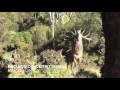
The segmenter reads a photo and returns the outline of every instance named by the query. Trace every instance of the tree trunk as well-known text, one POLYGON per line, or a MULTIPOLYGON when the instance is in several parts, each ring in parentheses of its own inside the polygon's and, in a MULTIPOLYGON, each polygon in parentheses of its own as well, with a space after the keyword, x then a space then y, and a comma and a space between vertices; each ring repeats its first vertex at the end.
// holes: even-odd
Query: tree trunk
POLYGON ((54 38, 54 30, 55 32, 54 28, 55 30, 54 24, 55 26, 55 12, 52 12, 53 21, 52 22, 52 31, 53 43, 53 47, 55 50, 54 38))
POLYGON ((101 71, 102 71, 102 77, 105 78, 120 78, 120 12, 103 12, 102 15, 103 26, 103 30, 105 35, 105 42, 106 40, 105 44, 106 48, 105 49, 105 59, 104 64, 105 62, 104 66, 101 71))

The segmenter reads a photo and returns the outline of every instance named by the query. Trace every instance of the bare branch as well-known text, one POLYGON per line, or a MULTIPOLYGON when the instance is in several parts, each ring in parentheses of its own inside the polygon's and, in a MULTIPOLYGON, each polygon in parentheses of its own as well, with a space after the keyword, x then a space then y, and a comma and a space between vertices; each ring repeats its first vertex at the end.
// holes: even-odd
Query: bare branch
POLYGON ((49 12, 51 23, 52 21, 52 12, 49 12))

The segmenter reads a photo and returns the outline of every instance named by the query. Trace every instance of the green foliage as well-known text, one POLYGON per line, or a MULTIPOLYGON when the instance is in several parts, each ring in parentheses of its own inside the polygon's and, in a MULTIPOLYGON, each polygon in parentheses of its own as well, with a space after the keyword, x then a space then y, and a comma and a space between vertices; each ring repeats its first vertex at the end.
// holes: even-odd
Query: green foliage
POLYGON ((90 35, 89 37, 93 40, 91 40, 89 45, 87 40, 83 40, 83 42, 85 50, 87 50, 87 51, 96 46, 96 44, 100 43, 98 42, 103 43, 105 43, 101 41, 101 39, 103 36, 103 32, 99 30, 103 29, 102 28, 101 18, 99 13, 87 12, 82 12, 78 13, 73 13, 70 20, 64 25, 64 27, 60 25, 61 27, 58 28, 58 26, 55 28, 57 28, 56 41, 55 39, 56 44, 56 48, 66 48, 66 47, 70 48, 73 44, 73 37, 72 39, 73 35, 71 34, 67 35, 72 38, 68 40, 63 40, 67 37, 64 36, 68 34, 67 33, 71 31, 74 32, 74 30, 77 30, 82 29, 82 31, 85 30, 85 31, 84 35, 88 34, 90 31, 90 35), (60 32, 57 32, 58 31, 60 32))
POLYGON ((14 32, 18 30, 18 26, 16 22, 14 20, 12 16, 9 16, 11 15, 7 12, 1 12, 0 15, 0 38, 1 36, 0 41, 2 48, 4 48, 4 45, 8 43, 9 44, 12 37, 11 32, 14 32))
POLYGON ((68 48, 70 43, 65 41, 64 38, 65 40, 65 33, 68 31, 65 29, 63 29, 57 34, 56 34, 55 38, 56 36, 55 40, 55 44, 56 48, 60 49, 63 48, 65 49, 68 48))
POLYGON ((0 57, 2 55, 3 51, 3 46, 1 42, 0 43, 0 57))
POLYGON ((75 77, 78 78, 100 78, 101 76, 100 67, 96 64, 93 62, 92 62, 85 64, 86 63, 81 64, 81 67, 78 72, 77 72, 75 77))
POLYGON ((30 65, 28 64, 32 65, 33 63, 33 65, 37 62, 37 58, 35 58, 36 56, 29 52, 27 52, 21 49, 18 49, 11 52, 11 53, 13 57, 13 61, 14 60, 13 62, 16 64, 21 65, 30 65))
POLYGON ((38 70, 33 71, 32 77, 36 78, 40 78, 41 74, 41 71, 37 69, 38 70))
POLYGON ((25 34, 25 33, 18 32, 13 35, 11 35, 10 40, 9 39, 8 43, 4 43, 4 49, 5 47, 8 51, 10 48, 15 48, 15 46, 19 47, 20 49, 24 49, 24 50, 28 49, 28 48, 30 44, 30 39, 27 38, 31 38, 30 35, 25 34))
POLYGON ((23 50, 27 49, 31 49, 27 47, 29 47, 30 44, 31 46, 32 41, 32 37, 30 33, 28 32, 17 32, 14 36, 12 40, 11 39, 11 43, 13 46, 16 45, 21 49, 25 49, 23 50))
POLYGON ((33 13, 29 12, 30 13, 26 12, 11 12, 8 14, 11 19, 13 20, 14 20, 15 23, 19 23, 17 22, 22 23, 23 23, 23 22, 26 18, 28 20, 32 19, 33 13), (13 18, 11 18, 11 17, 12 17, 13 18))
POLYGON ((47 72, 47 74, 46 78, 73 78, 71 70, 70 70, 63 68, 49 68, 47 72))
POLYGON ((48 43, 51 39, 51 32, 50 34, 51 31, 49 27, 45 25, 39 24, 41 23, 36 22, 35 26, 32 28, 31 27, 30 33, 32 34, 32 38, 34 46, 35 51, 36 50, 40 48, 44 45, 48 43))
POLYGON ((76 77, 79 78, 98 78, 100 77, 96 75, 96 73, 88 71, 81 70, 77 73, 76 77))
POLYGON ((69 21, 69 18, 65 13, 62 18, 62 23, 63 25, 69 21))
MULTIPOLYGON (((5 60, 3 66, 5 63, 9 64, 13 64, 11 63, 18 64, 28 64, 33 65, 37 63, 37 61, 39 61, 43 64, 57 65, 61 65, 66 64, 64 56, 60 53, 60 51, 49 50, 50 47, 51 49, 53 39, 52 38, 51 22, 50 19, 49 12, 1 12, 0 15, 0 56, 5 60), (36 53, 41 55, 34 55, 34 52, 38 52, 36 53)), ((83 69, 85 71, 81 71, 80 77, 92 78, 98 76, 95 76, 96 72, 101 70, 98 69, 93 72, 97 67, 94 64, 101 68, 103 65, 104 56, 105 50, 105 42, 104 35, 102 31, 102 25, 101 20, 100 13, 96 12, 72 12, 71 18, 67 13, 63 12, 59 12, 59 13, 63 13, 63 17, 58 20, 55 24, 55 41, 54 39, 55 45, 55 50, 61 50, 59 49, 67 50, 67 49, 72 47, 74 39, 74 35, 73 35, 69 32, 72 31, 80 29, 85 30, 84 36, 90 32, 90 38, 92 39, 88 45, 88 41, 84 39, 83 41, 84 49, 83 59, 82 61, 84 65, 85 65, 83 69), (65 34, 69 36, 69 38, 66 38, 65 34), (87 70, 90 69, 92 70, 87 70)), ((32 69, 33 73, 28 75, 23 72, 19 73, 13 72, 10 75, 10 77, 26 77, 24 78, 31 77, 38 77, 38 78, 42 77, 46 77, 51 78, 58 77, 62 78, 63 77, 72 77, 71 73, 69 70, 61 68, 53 68, 55 69, 49 68, 51 69, 47 69, 47 74, 43 73, 39 70, 32 69), (45 74, 42 76, 40 75, 45 74)))
POLYGON ((39 16, 45 19, 45 18, 48 19, 49 19, 49 15, 48 12, 39 12, 39 14, 38 12, 39 16))
MULTIPOLYGON (((27 44, 31 43, 32 40, 31 39, 32 36, 31 35, 29 32, 18 32, 14 37, 15 40, 16 38, 21 40, 19 41, 22 41, 26 43, 27 44)), ((16 39, 16 41, 17 41, 17 40, 16 39)))
POLYGON ((65 59, 64 56, 59 52, 61 51, 56 51, 47 49, 47 50, 44 51, 40 53, 40 62, 41 62, 46 65, 60 65, 65 63, 65 59))
POLYGON ((5 52, 2 56, 3 59, 8 60, 10 57, 10 53, 9 52, 5 52))
POLYGON ((103 64, 104 56, 96 54, 97 53, 91 53, 91 54, 84 52, 82 62, 83 64, 87 65, 91 63, 95 63, 99 66, 101 66, 99 67, 103 66, 104 62, 103 64))
POLYGON ((8 33, 5 31, 17 31, 18 30, 18 26, 16 22, 14 21, 14 17, 10 16, 8 12, 1 12, 0 15, 0 32, 2 33, 6 33, 4 32, 8 33))

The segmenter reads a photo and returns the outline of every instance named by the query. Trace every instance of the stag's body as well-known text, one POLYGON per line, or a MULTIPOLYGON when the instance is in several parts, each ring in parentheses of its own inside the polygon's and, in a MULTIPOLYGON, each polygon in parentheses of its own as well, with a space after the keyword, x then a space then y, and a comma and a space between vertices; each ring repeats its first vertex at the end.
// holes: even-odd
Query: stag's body
POLYGON ((73 48, 72 47, 73 53, 73 62, 71 68, 73 72, 73 70, 75 65, 77 66, 75 67, 80 67, 81 62, 83 54, 83 48, 82 35, 80 29, 79 31, 78 29, 77 34, 75 38, 73 48))
POLYGON ((70 49, 68 50, 67 50, 65 54, 67 62, 67 67, 68 69, 68 65, 72 63, 73 63, 74 59, 73 55, 73 51, 74 50, 70 49))
POLYGON ((81 59, 82 61, 83 51, 83 45, 81 32, 78 30, 77 32, 77 36, 76 34, 74 41, 74 44, 72 48, 72 49, 67 50, 66 55, 67 63, 67 67, 68 69, 68 64, 72 63, 71 64, 71 68, 72 72, 75 66, 78 67, 79 66, 80 68, 81 59))
MULTIPOLYGON (((80 68, 81 60, 82 62, 83 50, 83 43, 82 39, 84 38, 88 40, 90 40, 90 39, 86 37, 89 35, 83 36, 82 34, 84 33, 81 33, 81 30, 77 30, 77 34, 75 36, 74 40, 74 44, 72 48, 73 49, 68 50, 66 53, 67 64, 71 63, 71 69, 74 74, 73 70, 75 66, 80 68)), ((67 66, 68 68, 68 65, 67 66)))

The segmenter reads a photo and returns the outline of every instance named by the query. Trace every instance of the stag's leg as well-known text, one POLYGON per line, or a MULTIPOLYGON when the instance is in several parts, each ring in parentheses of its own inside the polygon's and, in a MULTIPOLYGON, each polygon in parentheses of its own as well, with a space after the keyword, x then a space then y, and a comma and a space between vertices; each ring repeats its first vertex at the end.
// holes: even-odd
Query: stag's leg
POLYGON ((80 57, 78 56, 80 55, 74 55, 74 57, 75 57, 77 61, 76 62, 77 65, 76 65, 79 69, 80 67, 82 58, 80 57))
POLYGON ((75 75, 74 70, 75 64, 74 60, 71 64, 71 70, 74 75, 75 75))
POLYGON ((78 60, 79 56, 75 54, 74 57, 74 61, 76 65, 77 68, 78 66, 78 60))
POLYGON ((74 61, 77 68, 77 59, 74 59, 74 61))
POLYGON ((68 59, 67 62, 67 68, 68 70, 69 63, 68 59))
POLYGON ((75 58, 74 59, 71 65, 71 69, 73 74, 75 75, 75 74, 74 70, 77 65, 77 62, 75 58))
POLYGON ((67 70, 69 65, 67 62, 67 70))
POLYGON ((78 65, 80 69, 81 63, 82 58, 80 58, 79 57, 78 62, 79 65, 78 65))
POLYGON ((68 59, 67 62, 67 70, 69 67, 70 64, 72 67, 71 62, 72 64, 72 59, 68 59))
POLYGON ((74 69, 75 63, 73 58, 73 61, 71 63, 71 70, 74 75, 74 69))

